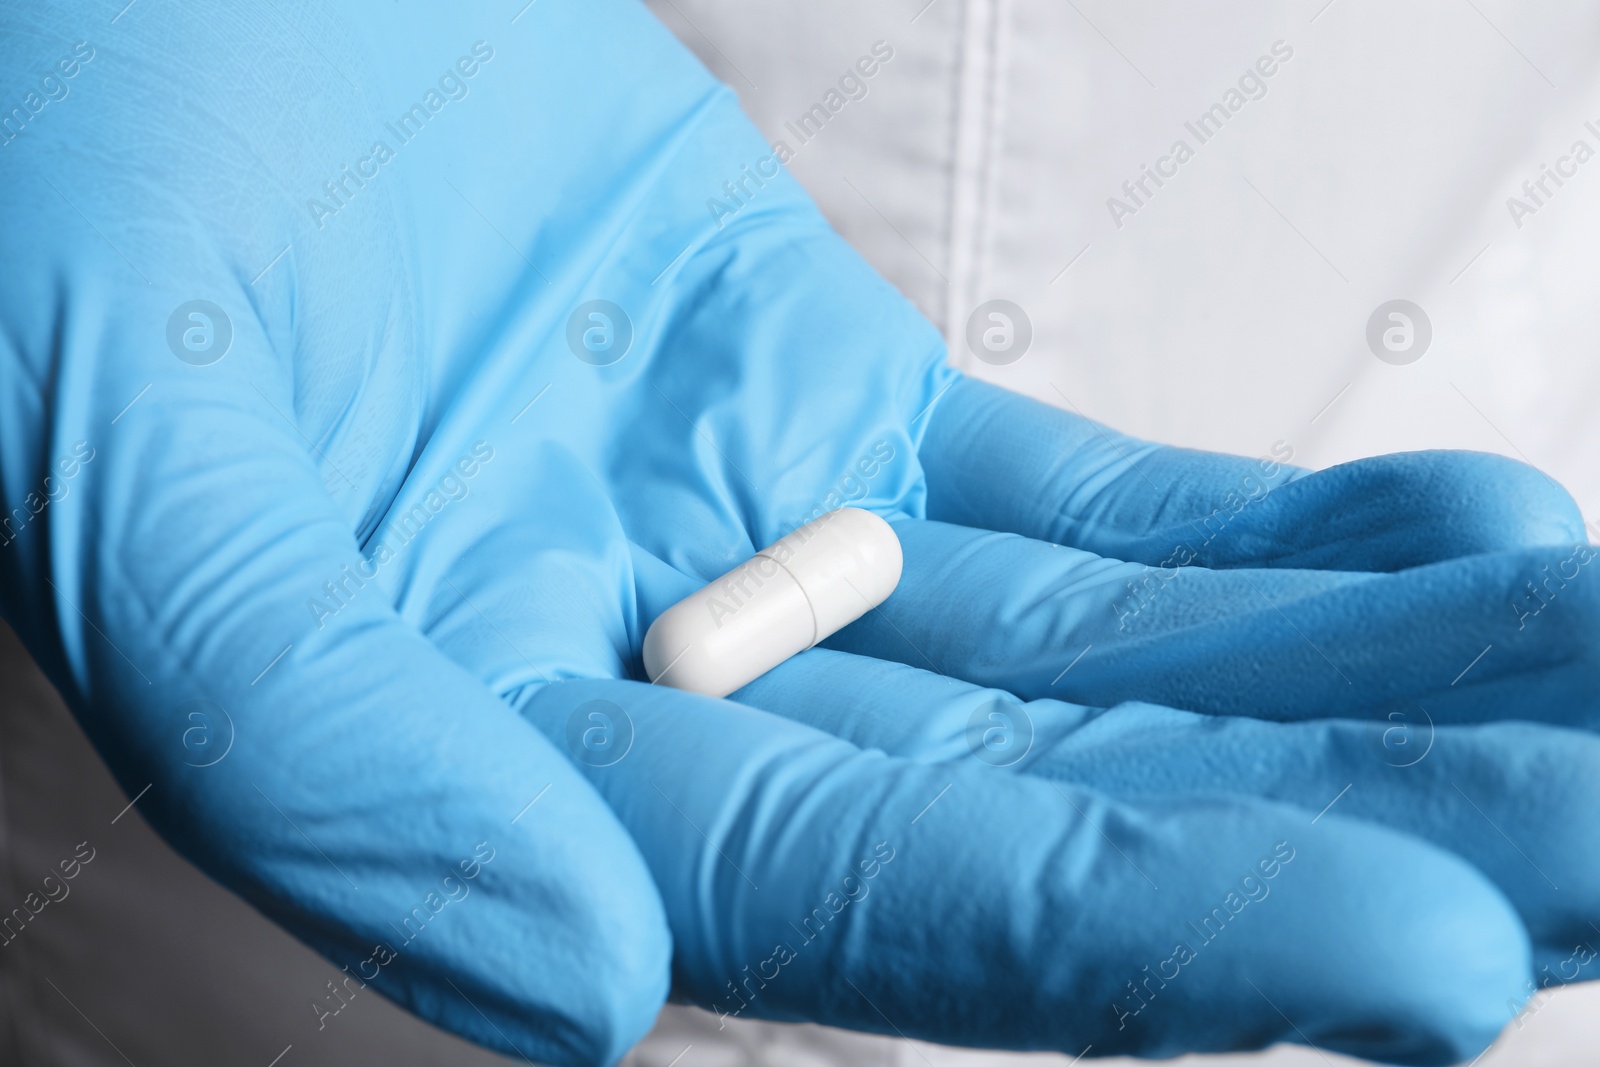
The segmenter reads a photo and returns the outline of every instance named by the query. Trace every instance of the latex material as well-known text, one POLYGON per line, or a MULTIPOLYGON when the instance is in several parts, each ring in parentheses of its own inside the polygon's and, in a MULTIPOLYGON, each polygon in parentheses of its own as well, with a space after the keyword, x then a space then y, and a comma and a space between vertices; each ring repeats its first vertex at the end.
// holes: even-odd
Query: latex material
POLYGON ((736 568, 663 612, 647 629, 642 649, 642 663, 651 682, 716 697, 725 696, 801 651, 811 647, 883 602, 898 584, 903 562, 900 545, 890 525, 871 513, 854 507, 833 510, 783 537, 736 568))
POLYGON ((0 493, 10 521, 0 553, 0 604, 142 813, 192 861, 376 990, 474 1041, 549 1063, 608 1063, 645 1030, 669 990, 720 1011, 827 1022, 962 1044, 1166 1055, 1295 1041, 1408 1063, 1441 1063, 1475 1056, 1543 975, 1531 955, 1592 938, 1572 918, 1595 911, 1594 849, 1579 821, 1538 816, 1582 804, 1592 773, 1594 578, 1586 563, 1513 614, 1521 566, 1576 558, 1577 509, 1534 471, 1489 457, 1426 453, 1313 474, 1147 445, 950 373, 938 334, 830 231, 795 185, 776 170, 731 217, 706 202, 770 154, 723 90, 633 3, 548 0, 458 13, 428 4, 140 4, 82 30, 74 8, 7 5, 4 69, 40 71, 92 34, 93 57, 0 153, 9 222, 0 232, 0 493), (645 685, 638 655, 648 621, 765 543, 846 502, 892 520, 906 552, 895 596, 831 643, 934 664, 942 675, 825 648, 799 655, 727 701, 645 685), (1384 700, 1421 694, 1475 720, 1546 719, 1466 728, 1409 771, 1354 743, 1384 700), (1134 576, 1169 559, 1175 534, 1224 510, 1227 531, 1193 548, 1194 593, 1146 592, 1133 636, 1108 634, 1134 576), (1012 688, 1033 698, 1034 753, 1011 767, 989 746, 1012 688), (1341 691, 1267 624, 1281 611, 1352 679, 1341 691), (1505 648, 1528 684, 1463 648, 1506 620, 1526 626, 1505 648), (1215 716, 1135 704, 1094 712, 1089 695, 1193 697, 1215 716), (1544 898, 1520 855, 1472 819, 1502 827, 1573 904, 1544 898), (193 748, 196 709, 233 743, 218 763, 193 748), (1228 580, 1275 596, 1265 617, 1228 580), (1409 634, 1412 659, 1385 651, 1409 634))

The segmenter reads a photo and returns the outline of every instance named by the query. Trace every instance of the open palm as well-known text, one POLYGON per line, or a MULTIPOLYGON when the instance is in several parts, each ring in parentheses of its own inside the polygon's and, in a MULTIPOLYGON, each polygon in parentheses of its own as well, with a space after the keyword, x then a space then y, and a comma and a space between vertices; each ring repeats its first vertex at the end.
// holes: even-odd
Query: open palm
MULTIPOLYGON (((485 1044, 556 1063, 610 1062, 640 1036, 669 992, 724 1014, 801 1019, 964 1044, 1159 1055, 1295 1041, 1404 1062, 1441 1063, 1476 1053, 1547 973, 1581 978, 1600 886, 1596 829, 1558 817, 1595 800, 1598 594, 1577 509, 1541 474, 1493 457, 1433 452, 1320 471, 1156 447, 950 372, 934 330, 844 245, 790 180, 758 166, 770 153, 722 90, 635 4, 605 0, 474 15, 208 7, 205 18, 154 7, 96 44, 71 98, 0 156, 18 221, 0 234, 7 264, 29 264, 4 290, 0 445, 6 504, 33 516, 0 555, 4 612, 60 688, 140 809, 188 857, 342 966, 423 1016, 485 1044), (902 586, 879 611, 722 701, 643 684, 637 650, 655 614, 801 522, 846 502, 891 518, 906 553, 902 586), (211 763, 186 746, 194 708, 227 723, 233 747, 211 763), (27 494, 61 482, 78 441, 94 453, 36 513, 27 494), (746 192, 733 218, 706 205, 734 180, 746 192)), ((73 29, 17 9, 10 39, 48 43, 73 29)))

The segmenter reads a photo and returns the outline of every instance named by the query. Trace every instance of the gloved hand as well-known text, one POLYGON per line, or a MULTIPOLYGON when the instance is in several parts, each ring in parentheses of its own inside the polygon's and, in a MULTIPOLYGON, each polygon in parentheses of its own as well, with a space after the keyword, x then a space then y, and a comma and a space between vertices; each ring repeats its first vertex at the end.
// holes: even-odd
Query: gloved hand
POLYGON ((7 7, 6 69, 60 72, 0 157, 13 220, 1 231, 0 484, 13 521, 0 552, 0 603, 128 791, 169 842, 299 937, 418 1014, 483 1044, 558 1064, 610 1062, 647 1028, 667 991, 725 1014, 817 1021, 963 1044, 1158 1055, 1296 1041, 1403 1062, 1441 1063, 1476 1053, 1533 987, 1533 964, 1585 934, 1600 883, 1592 828, 1563 817, 1594 790, 1593 582, 1584 568, 1531 619, 1500 602, 1530 564, 1570 557, 1580 533, 1570 501, 1529 470, 1485 458, 1423 454, 1311 474, 1285 469, 1128 624, 1120 601, 1257 463, 1160 449, 953 375, 934 331, 829 230, 712 79, 633 2, 517 3, 469 16, 413 4, 375 16, 358 5, 137 5, 116 18, 7 7), (894 519, 907 553, 901 589, 879 612, 723 701, 643 685, 637 655, 646 625, 667 605, 819 511, 850 502, 894 519), (1458 720, 1538 717, 1557 725, 1439 726, 1424 761, 1400 770, 1367 735, 1392 723, 1261 721, 1386 711, 1406 699, 1458 720), (1351 679, 1332 690, 1268 624, 1294 626, 1351 679), (1216 718, 1132 703, 1105 710, 1045 698, 1054 691, 1090 703, 1180 697, 1216 718), (1438 667, 1481 636, 1496 643, 1455 685, 1438 667), (195 701, 232 747, 194 746, 195 701), (1025 721, 1035 740, 1022 763, 1005 765, 1025 721))

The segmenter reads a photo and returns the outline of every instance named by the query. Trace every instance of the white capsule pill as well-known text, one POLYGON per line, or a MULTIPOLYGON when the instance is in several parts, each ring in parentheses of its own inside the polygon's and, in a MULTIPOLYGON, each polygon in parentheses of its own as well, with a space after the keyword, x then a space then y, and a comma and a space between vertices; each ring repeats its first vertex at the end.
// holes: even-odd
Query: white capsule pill
POLYGON ((741 565, 666 610, 651 624, 643 644, 643 663, 651 682, 716 697, 726 696, 800 652, 805 651, 883 602, 894 591, 902 572, 902 549, 889 523, 866 510, 847 507, 832 511, 788 534, 741 565))

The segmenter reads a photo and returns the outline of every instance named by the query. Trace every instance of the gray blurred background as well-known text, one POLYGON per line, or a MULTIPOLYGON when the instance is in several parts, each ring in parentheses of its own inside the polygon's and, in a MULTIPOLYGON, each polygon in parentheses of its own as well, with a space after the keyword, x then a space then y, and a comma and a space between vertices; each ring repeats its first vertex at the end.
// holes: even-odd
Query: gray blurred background
MULTIPOLYGON (((791 167, 841 233, 946 332, 957 367, 1162 442, 1258 455, 1286 441, 1300 464, 1319 467, 1381 452, 1446 446, 1498 452, 1535 463, 1569 486, 1591 520, 1600 518, 1599 360, 1600 158, 1575 164, 1574 141, 1600 151, 1600 7, 1572 2, 1521 4, 1501 0, 1118 3, 1100 0, 654 0, 652 8, 737 93, 760 128, 795 152, 791 167), (1008 363, 978 359, 965 340, 974 311, 990 300, 1011 301, 1032 326, 1028 350, 1008 363), (1413 302, 1411 345, 1374 352, 1367 324, 1382 304, 1413 302), (879 42, 894 55, 847 94, 827 95, 879 42), (827 113, 797 134, 789 128, 820 104, 827 113), (1220 104, 1202 140, 1189 127, 1220 104), (1181 138, 1194 152, 1179 165, 1170 153, 1181 138)), ((65 900, 0 951, 0 1064, 490 1065, 517 1062, 472 1049, 365 993, 319 1031, 310 1003, 337 972, 174 856, 141 822, 10 634, 0 630, 0 877, 18 900, 66 841, 89 840, 97 851, 65 900)), ((627 1062, 634 1067, 1071 1064, 1071 1057, 974 1053, 814 1027, 716 1021, 695 1009, 671 1008, 627 1062)), ((1510 1024, 1483 1067, 1592 1064, 1600 1047, 1600 989, 1558 990, 1510 1024)), ((1348 1061, 1301 1048, 1189 1060, 1197 1064, 1306 1065, 1348 1061)))

